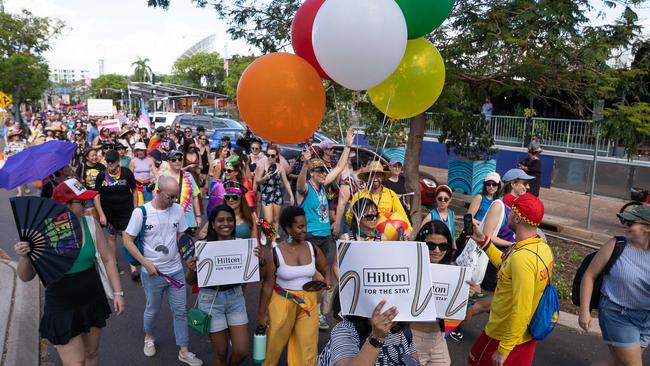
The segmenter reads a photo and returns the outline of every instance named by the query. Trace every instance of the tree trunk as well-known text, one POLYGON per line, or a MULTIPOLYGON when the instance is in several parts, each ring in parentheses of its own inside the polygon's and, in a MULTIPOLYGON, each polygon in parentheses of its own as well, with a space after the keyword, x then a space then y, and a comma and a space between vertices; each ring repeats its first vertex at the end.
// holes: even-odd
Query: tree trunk
POLYGON ((419 168, 425 128, 426 123, 424 113, 412 118, 409 132, 407 146, 405 156, 405 164, 404 168, 406 183, 406 188, 407 192, 414 192, 411 202, 411 219, 414 232, 412 237, 414 237, 418 230, 422 221, 421 202, 421 195, 419 183, 419 168))
POLYGON ((20 123, 21 122, 21 118, 20 107, 22 103, 20 100, 15 100, 13 104, 14 104, 14 119, 15 121, 20 123))

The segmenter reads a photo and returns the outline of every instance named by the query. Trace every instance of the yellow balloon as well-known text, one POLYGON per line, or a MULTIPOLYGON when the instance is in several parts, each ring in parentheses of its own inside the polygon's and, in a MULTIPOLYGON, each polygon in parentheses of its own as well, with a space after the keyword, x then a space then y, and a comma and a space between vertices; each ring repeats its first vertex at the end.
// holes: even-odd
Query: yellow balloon
POLYGON ((387 79, 378 85, 368 90, 371 101, 378 109, 393 119, 404 119, 413 117, 422 113, 432 106, 441 94, 445 80, 445 67, 444 62, 439 52, 432 43, 423 38, 408 41, 405 54, 399 66, 387 79))

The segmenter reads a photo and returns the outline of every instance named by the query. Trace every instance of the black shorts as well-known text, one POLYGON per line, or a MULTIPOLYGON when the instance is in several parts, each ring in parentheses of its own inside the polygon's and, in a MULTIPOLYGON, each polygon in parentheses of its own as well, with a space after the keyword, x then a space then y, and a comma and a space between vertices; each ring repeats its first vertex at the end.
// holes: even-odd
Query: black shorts
POLYGON ((331 235, 327 236, 315 236, 308 232, 305 239, 320 248, 324 255, 327 261, 328 265, 330 265, 334 262, 336 255, 336 243, 331 235))

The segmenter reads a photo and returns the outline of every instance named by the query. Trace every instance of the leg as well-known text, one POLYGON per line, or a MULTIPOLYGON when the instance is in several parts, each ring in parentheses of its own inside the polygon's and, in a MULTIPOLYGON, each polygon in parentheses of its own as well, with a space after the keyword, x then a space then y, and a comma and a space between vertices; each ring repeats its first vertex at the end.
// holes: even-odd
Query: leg
POLYGON ((273 224, 273 209, 271 205, 272 204, 266 205, 263 202, 262 204, 262 210, 263 216, 269 223, 273 224))
POLYGON ((302 311, 295 303, 273 292, 269 306, 269 325, 267 329, 267 342, 266 359, 262 366, 276 366, 293 330, 296 319, 296 315, 297 311, 302 311))
POLYGON ((63 345, 56 345, 56 349, 62 362, 63 366, 84 366, 84 361, 85 355, 84 344, 80 334, 70 340, 67 344, 63 345))
POLYGON ((612 355, 616 365, 625 366, 642 366, 642 358, 643 350, 640 346, 626 347, 618 347, 609 345, 609 349, 611 354, 612 355))
MULTIPOLYGON (((168 292, 168 302, 173 315, 173 324, 176 341, 177 346, 181 347, 181 352, 184 353, 188 351, 189 338, 188 331, 187 320, 186 299, 187 295, 185 286, 179 289, 169 285, 168 292)), ((183 269, 169 276, 181 283, 185 283, 183 269)))
POLYGON ((154 333, 157 321, 156 321, 162 301, 163 293, 169 285, 160 278, 143 273, 141 278, 141 282, 145 292, 146 303, 144 313, 144 324, 145 338, 154 339, 154 333))
POLYGON ((311 316, 307 316, 305 312, 301 310, 297 317, 293 331, 289 339, 287 355, 288 366, 315 366, 318 349, 318 343, 319 321, 315 315, 317 306, 317 295, 312 292, 299 291, 299 296, 303 297, 311 312, 311 316))
POLYGON ((232 349, 231 356, 229 364, 231 366, 239 366, 246 360, 250 353, 249 334, 248 325, 242 325, 238 326, 233 326, 229 327, 228 331, 232 342, 232 349))
POLYGON ((278 230, 279 224, 279 219, 281 210, 281 206, 277 204, 272 204, 271 206, 273 211, 272 216, 273 220, 272 223, 276 229, 277 230, 278 230))
POLYGON ((85 366, 94 366, 98 365, 98 360, 99 344, 101 332, 101 329, 96 327, 91 327, 88 333, 82 333, 81 336, 83 342, 85 354, 85 366))
POLYGON ((212 345, 213 351, 213 358, 212 365, 217 366, 227 366, 228 342, 228 330, 223 331, 217 332, 209 334, 209 338, 212 345))

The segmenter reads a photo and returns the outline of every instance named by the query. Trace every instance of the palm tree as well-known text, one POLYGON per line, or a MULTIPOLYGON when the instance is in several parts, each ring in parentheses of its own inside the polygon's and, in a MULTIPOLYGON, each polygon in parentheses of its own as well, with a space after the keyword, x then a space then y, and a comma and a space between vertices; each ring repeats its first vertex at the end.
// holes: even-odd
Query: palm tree
POLYGON ((151 68, 147 64, 150 60, 147 58, 142 59, 138 56, 138 60, 132 63, 131 66, 135 67, 133 77, 133 81, 143 81, 141 82, 151 81, 152 77, 151 75, 153 74, 151 68))

